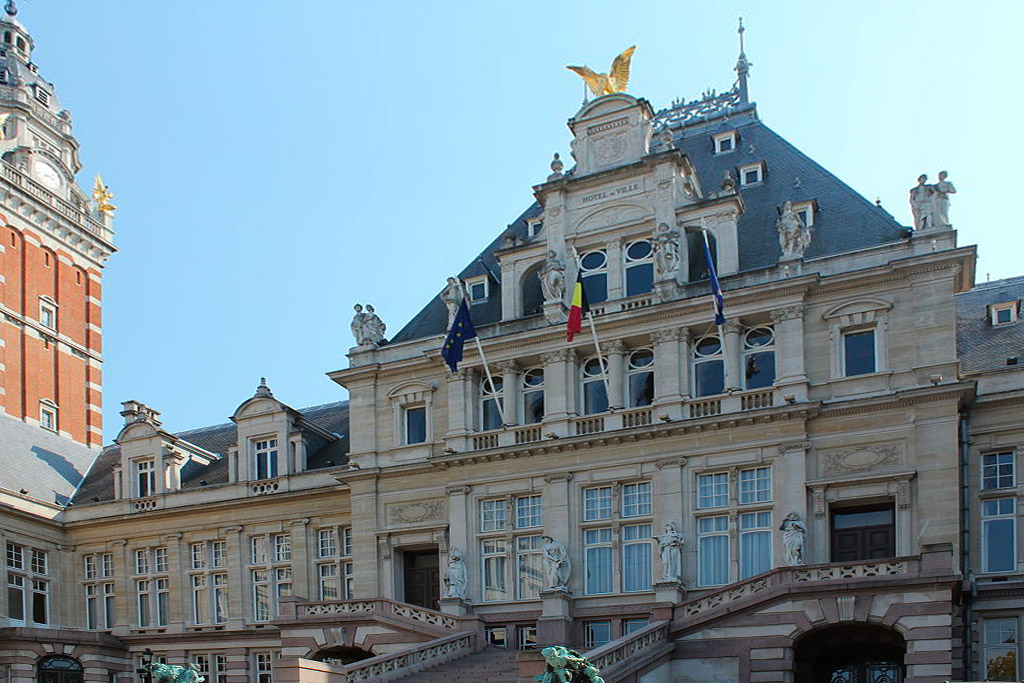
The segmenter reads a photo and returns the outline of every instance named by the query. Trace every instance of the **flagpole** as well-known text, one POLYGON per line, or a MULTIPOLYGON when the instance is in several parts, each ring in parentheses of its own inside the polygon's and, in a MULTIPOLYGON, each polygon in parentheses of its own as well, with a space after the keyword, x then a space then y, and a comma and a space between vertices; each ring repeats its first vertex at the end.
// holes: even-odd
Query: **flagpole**
MULTIPOLYGON (((478 333, 474 338, 478 352, 479 352, 487 380, 492 390, 495 386, 479 335, 478 333)), ((501 397, 496 397, 496 404, 503 427, 508 426, 506 419, 503 405, 505 394, 505 388, 503 383, 501 397)), ((468 299, 465 282, 460 280, 463 289, 464 297, 464 301, 466 301, 468 307, 468 299)))
MULTIPOLYGON (((592 332, 592 336, 601 369, 602 378, 606 391, 606 398, 608 405, 608 409, 611 410, 613 405, 610 389, 610 383, 608 375, 608 365, 602 353, 597 333, 592 310, 588 310, 588 318, 592 332)), ((574 246, 572 246, 572 251, 577 267, 577 274, 582 268, 581 261, 574 246)))
MULTIPOLYGON (((720 344, 720 350, 723 360, 723 385, 724 383, 724 363, 726 352, 724 337, 721 326, 718 322, 718 301, 712 287, 712 307, 715 317, 715 323, 716 331, 720 344)), ((712 265, 710 258, 710 248, 707 231, 705 218, 701 217, 701 231, 709 261, 709 279, 712 275, 710 269, 712 265)))

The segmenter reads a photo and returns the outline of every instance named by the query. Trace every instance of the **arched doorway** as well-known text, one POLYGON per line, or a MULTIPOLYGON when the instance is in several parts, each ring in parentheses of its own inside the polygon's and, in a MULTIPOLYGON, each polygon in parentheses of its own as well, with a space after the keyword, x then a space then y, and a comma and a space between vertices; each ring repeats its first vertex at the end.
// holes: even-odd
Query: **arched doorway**
POLYGON ((795 683, 903 683, 905 676, 904 659, 907 647, 902 636, 896 632, 880 626, 859 624, 854 625, 831 627, 810 633, 797 642, 795 649, 795 683))
POLYGON ((313 661, 323 662, 332 664, 345 665, 375 656, 373 653, 356 647, 344 646, 335 646, 320 650, 312 656, 313 661))
POLYGON ((53 655, 40 660, 37 666, 37 683, 83 683, 83 667, 76 659, 65 656, 53 655))

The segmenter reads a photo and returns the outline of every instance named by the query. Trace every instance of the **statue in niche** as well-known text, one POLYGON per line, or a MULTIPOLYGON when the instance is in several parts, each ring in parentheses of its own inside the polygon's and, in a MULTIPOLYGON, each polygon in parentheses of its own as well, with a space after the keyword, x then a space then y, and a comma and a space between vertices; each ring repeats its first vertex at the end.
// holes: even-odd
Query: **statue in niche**
POLYGON ((783 205, 781 214, 776 224, 783 255, 791 257, 802 257, 811 242, 810 228, 805 225, 802 219, 793 209, 792 202, 787 200, 783 205))
POLYGON ((662 566, 662 574, 660 581, 682 582, 682 572, 681 563, 684 541, 681 535, 676 529, 674 523, 669 522, 664 525, 664 533, 656 537, 659 543, 659 550, 662 566))
POLYGON ((554 250, 549 250, 544 265, 538 274, 541 282, 542 291, 546 301, 563 300, 565 291, 565 261, 558 256, 554 250))
POLYGON ((948 171, 940 171, 939 180, 936 184, 927 184, 927 175, 923 174, 919 176, 917 185, 910 190, 909 197, 915 230, 923 230, 950 227, 949 216, 949 195, 957 192, 954 185, 947 180, 948 171))
POLYGON ((654 281, 661 281, 674 279, 677 273, 679 261, 679 242, 681 233, 678 229, 670 228, 666 223, 662 223, 656 228, 652 244, 654 263, 654 281))
POLYGON ((805 564, 804 550, 807 530, 798 513, 792 512, 785 517, 781 526, 784 557, 784 563, 788 566, 801 565, 805 564))
POLYGON ((567 586, 571 571, 570 560, 565 546, 546 535, 541 538, 544 542, 543 556, 546 580, 546 589, 555 590, 569 590, 567 586))
POLYGON ((440 297, 447 307, 448 315, 448 325, 450 326, 454 319, 457 313, 464 295, 462 284, 458 278, 450 276, 447 280, 447 284, 440 297))
POLYGON ((350 327, 356 342, 360 346, 369 346, 377 344, 385 340, 386 325, 376 314, 372 305, 367 303, 365 313, 362 305, 356 303, 354 307, 355 313, 350 327))
POLYGON ((445 597, 452 598, 465 598, 467 585, 467 570, 462 551, 456 547, 452 547, 449 555, 448 564, 443 576, 443 580, 446 588, 445 597))

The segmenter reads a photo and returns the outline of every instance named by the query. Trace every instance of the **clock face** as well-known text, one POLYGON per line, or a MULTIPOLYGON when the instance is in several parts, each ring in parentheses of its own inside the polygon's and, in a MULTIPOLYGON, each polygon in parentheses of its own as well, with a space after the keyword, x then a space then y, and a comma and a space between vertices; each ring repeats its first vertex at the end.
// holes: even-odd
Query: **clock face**
POLYGON ((60 173, 53 166, 46 162, 42 161, 36 161, 34 165, 34 175, 43 185, 52 190, 57 190, 61 185, 61 180, 60 173))

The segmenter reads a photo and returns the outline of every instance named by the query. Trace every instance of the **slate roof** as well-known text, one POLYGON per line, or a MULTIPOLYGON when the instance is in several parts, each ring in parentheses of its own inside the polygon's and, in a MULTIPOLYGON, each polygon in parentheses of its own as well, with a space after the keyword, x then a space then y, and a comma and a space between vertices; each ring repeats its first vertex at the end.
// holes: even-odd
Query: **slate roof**
POLYGON ((1024 299, 1024 275, 1012 278, 979 284, 972 289, 956 296, 957 322, 957 351, 961 361, 961 369, 964 374, 1012 368, 1007 359, 1019 357, 1018 363, 1024 367, 1024 323, 1020 319, 1020 301, 1024 299), (993 326, 989 312, 989 305, 1018 301, 1017 322, 993 326))
MULTIPOLYGON (((838 178, 801 152, 758 119, 753 105, 742 105, 714 116, 702 117, 702 124, 694 127, 673 128, 674 142, 691 160, 706 196, 718 191, 725 171, 730 171, 746 206, 738 225, 740 272, 776 265, 781 255, 776 223, 781 205, 787 200, 795 202, 816 201, 812 242, 804 258, 811 259, 902 240, 910 232, 884 210, 866 199, 838 178), (764 161, 763 183, 739 187, 738 167, 764 161), (738 144, 734 152, 714 155, 713 135, 734 129, 738 132, 738 144)), ((473 321, 479 327, 500 321, 501 283, 495 252, 506 246, 505 234, 511 234, 521 242, 527 241, 526 222, 543 211, 536 201, 458 275, 463 279, 486 273, 485 264, 493 276, 487 302, 472 306, 473 321)), ((439 293, 394 336, 390 344, 446 333, 447 312, 439 293)), ((658 113, 655 122, 664 124, 678 118, 678 111, 693 104, 666 109, 658 113)), ((728 289, 728 278, 723 277, 723 288, 728 289)))
MULTIPOLYGON (((349 447, 349 411, 348 400, 298 410, 303 420, 329 432, 339 435, 339 439, 329 443, 317 436, 312 436, 307 459, 308 470, 322 469, 346 464, 349 447)), ((113 468, 120 463, 120 447, 115 444, 105 448, 89 470, 84 482, 72 499, 78 505, 114 500, 113 468)), ((237 440, 237 428, 233 422, 179 432, 176 436, 205 450, 224 456, 237 440)), ((227 458, 223 457, 206 467, 192 461, 182 469, 182 489, 196 488, 206 485, 222 484, 228 481, 227 458)))
POLYGON ((63 505, 78 487, 97 455, 96 451, 34 425, 26 423, 0 412, 0 487, 15 491, 26 490, 28 496, 49 503, 63 505))

